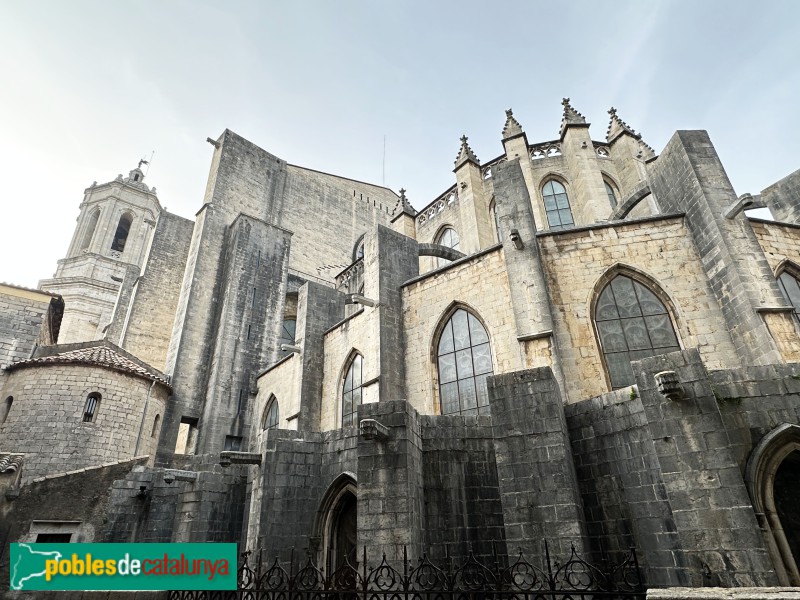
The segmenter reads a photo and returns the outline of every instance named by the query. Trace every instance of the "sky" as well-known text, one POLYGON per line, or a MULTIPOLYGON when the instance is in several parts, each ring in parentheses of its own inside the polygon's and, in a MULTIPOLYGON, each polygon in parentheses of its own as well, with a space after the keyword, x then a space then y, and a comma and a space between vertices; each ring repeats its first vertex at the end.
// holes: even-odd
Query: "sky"
POLYGON ((800 167, 800 128, 796 114, 800 92, 800 3, 793 0, 758 2, 700 0, 648 1, 447 1, 309 0, 276 2, 151 0, 0 0, 0 256, 0 281, 32 287, 55 272, 57 260, 66 254, 86 186, 127 174, 141 158, 153 158, 145 177, 169 211, 191 219, 201 205, 213 149, 206 141, 228 128, 290 163, 398 189, 404 187, 412 204, 419 210, 456 181, 452 169, 463 133, 482 162, 500 155, 504 110, 511 107, 531 143, 557 139, 564 96, 586 117, 594 140, 604 140, 611 107, 659 153, 677 129, 707 129, 737 193, 755 193, 800 167))

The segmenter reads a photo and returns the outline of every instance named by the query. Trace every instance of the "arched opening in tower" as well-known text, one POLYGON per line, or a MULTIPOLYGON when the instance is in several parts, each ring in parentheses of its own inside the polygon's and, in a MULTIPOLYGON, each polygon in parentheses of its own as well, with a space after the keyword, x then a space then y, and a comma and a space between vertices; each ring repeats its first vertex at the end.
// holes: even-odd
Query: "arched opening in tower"
POLYGON ((116 230, 111 248, 112 251, 123 252, 126 244, 127 239, 132 222, 132 218, 130 214, 124 213, 120 219, 116 230))

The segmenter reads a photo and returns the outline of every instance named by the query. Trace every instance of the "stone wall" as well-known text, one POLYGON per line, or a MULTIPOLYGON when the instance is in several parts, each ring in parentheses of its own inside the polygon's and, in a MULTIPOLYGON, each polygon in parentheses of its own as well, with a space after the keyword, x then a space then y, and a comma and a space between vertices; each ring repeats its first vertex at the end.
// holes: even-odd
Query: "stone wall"
POLYGON ((175 316, 175 312, 194 223, 189 220, 163 211, 159 218, 141 278, 137 282, 121 328, 122 332, 119 345, 157 369, 164 370, 167 350, 175 316))
MULTIPOLYGON (((73 473, 48 477, 22 485, 17 497, 0 496, 0 532, 8 542, 35 542, 37 527, 41 531, 41 526, 63 524, 64 531, 73 533, 71 542, 97 542, 106 541, 104 534, 106 520, 109 513, 111 501, 108 491, 116 480, 123 479, 137 467, 146 463, 146 456, 114 464, 85 469, 73 473)), ((9 554, 7 545, 0 561, 0 588, 4 593, 3 597, 13 597, 9 591, 9 554)), ((23 471, 28 466, 23 462, 23 471)))
POLYGON ((437 340, 437 329, 456 304, 472 311, 483 323, 490 339, 495 374, 516 370, 522 367, 519 343, 516 338, 513 310, 508 300, 510 293, 502 250, 496 249, 460 260, 447 268, 415 279, 403 286, 403 324, 405 332, 406 398, 421 414, 435 414, 439 412, 438 390, 438 376, 435 359, 437 340))
POLYGON ((51 331, 58 307, 64 305, 59 298, 46 293, 0 284, 0 370, 14 362, 30 358, 38 345, 55 343, 55 331, 51 331))
POLYGON ((613 268, 628 267, 656 284, 667 298, 673 325, 681 345, 686 348, 698 347, 704 360, 712 370, 734 366, 736 354, 720 308, 708 285, 700 259, 695 251, 681 217, 664 217, 636 222, 624 222, 556 234, 541 234, 538 238, 552 302, 557 346, 564 365, 567 402, 573 402, 599 395, 610 389, 593 323, 594 304, 602 286, 601 277, 613 268))
POLYGON ((14 396, 13 406, 0 430, 0 440, 4 451, 17 451, 26 453, 24 476, 26 480, 45 475, 60 473, 143 455, 153 456, 159 439, 159 432, 151 436, 155 415, 164 415, 168 392, 166 387, 143 378, 96 366, 56 364, 28 366, 10 372, 1 396, 14 396), (99 392, 102 396, 93 422, 82 422, 88 393, 99 392))
POLYGON ((500 558, 506 556, 505 533, 491 418, 487 416, 470 417, 425 415, 420 417, 422 441, 422 467, 424 491, 424 549, 436 564, 442 564, 446 555, 457 561, 467 559, 470 549, 481 562, 492 564, 495 551, 500 558))
POLYGON ((774 218, 779 221, 796 224, 800 223, 800 209, 798 206, 798 198, 800 198, 800 169, 788 175, 777 182, 764 189, 761 193, 762 200, 770 210, 774 218))
POLYGON ((800 226, 753 219, 749 219, 756 237, 773 272, 777 271, 787 259, 800 267, 800 226))

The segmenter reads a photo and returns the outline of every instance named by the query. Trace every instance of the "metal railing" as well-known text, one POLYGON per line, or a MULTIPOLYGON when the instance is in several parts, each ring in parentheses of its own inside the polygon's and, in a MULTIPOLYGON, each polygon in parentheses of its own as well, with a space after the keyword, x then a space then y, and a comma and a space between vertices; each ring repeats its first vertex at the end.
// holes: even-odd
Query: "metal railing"
POLYGON ((644 600, 646 593, 634 548, 617 564, 594 565, 581 558, 573 546, 570 557, 562 564, 551 559, 546 542, 542 567, 537 566, 526 560, 521 552, 505 567, 496 555, 491 565, 480 562, 471 551, 466 560, 455 565, 449 557, 441 564, 437 565, 425 555, 415 561, 410 560, 405 549, 402 564, 392 565, 384 554, 377 566, 369 567, 365 548, 360 564, 353 565, 347 562, 328 575, 316 565, 311 557, 296 571, 294 560, 282 565, 277 559, 268 566, 263 564, 260 551, 255 565, 250 566, 251 552, 244 552, 238 572, 238 589, 234 591, 174 591, 169 594, 170 600, 473 600, 481 599, 513 600, 644 600))

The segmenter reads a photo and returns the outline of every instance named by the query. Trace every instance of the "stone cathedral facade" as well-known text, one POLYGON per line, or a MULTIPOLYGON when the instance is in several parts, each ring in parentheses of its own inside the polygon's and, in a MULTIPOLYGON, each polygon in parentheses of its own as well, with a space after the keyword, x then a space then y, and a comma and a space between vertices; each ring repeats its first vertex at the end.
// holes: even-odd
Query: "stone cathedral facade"
POLYGON ((308 552, 327 570, 358 559, 364 546, 393 559, 422 556, 539 556, 546 538, 554 555, 565 555, 573 544, 587 556, 616 556, 635 546, 649 586, 800 586, 800 170, 757 194, 735 194, 706 131, 677 131, 659 155, 612 109, 606 136, 595 141, 585 118, 565 99, 562 122, 551 141, 532 142, 509 109, 501 133, 502 154, 482 163, 462 137, 451 187, 416 211, 403 192, 290 164, 228 130, 214 141, 208 184, 193 221, 167 212, 140 168, 85 190, 73 239, 54 276, 35 290, 0 284, 0 541, 231 541, 287 560, 291 552, 308 552), (743 208, 769 207, 776 221, 747 217, 743 208))

